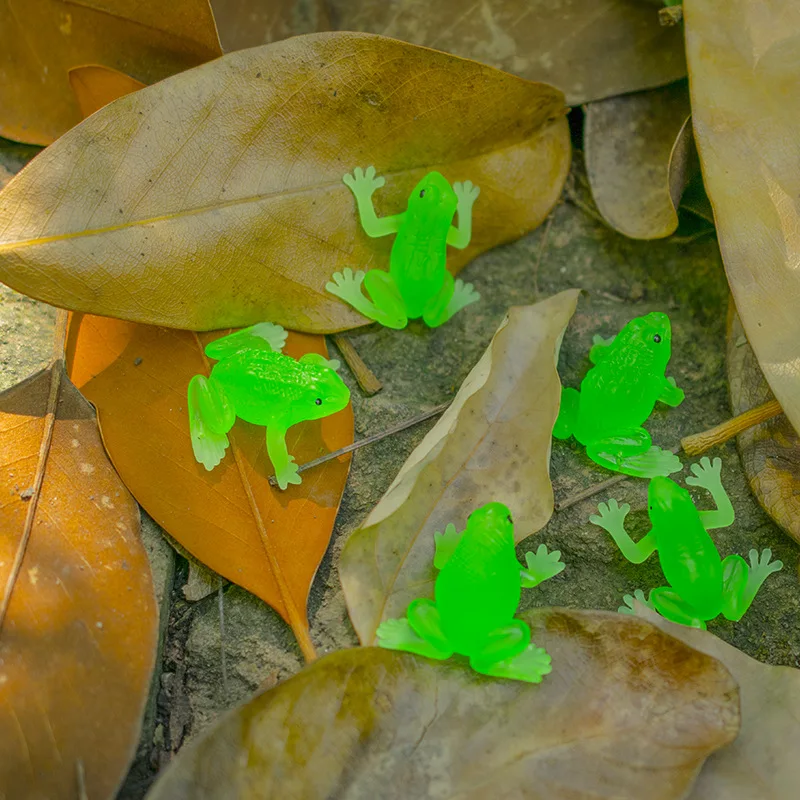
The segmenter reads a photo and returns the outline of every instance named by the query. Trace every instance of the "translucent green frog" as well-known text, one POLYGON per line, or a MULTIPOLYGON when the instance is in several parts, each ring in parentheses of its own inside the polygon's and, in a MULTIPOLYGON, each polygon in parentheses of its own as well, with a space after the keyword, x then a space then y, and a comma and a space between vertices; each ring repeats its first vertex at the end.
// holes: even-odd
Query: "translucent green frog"
POLYGON ((624 530, 624 521, 630 507, 626 504, 619 506, 614 499, 598 507, 598 513, 589 520, 609 532, 625 558, 634 563, 642 563, 657 549, 661 567, 670 586, 653 589, 647 601, 641 589, 624 597, 625 605, 618 610, 631 614, 635 598, 674 622, 703 629, 706 621, 714 619, 721 613, 729 620, 738 621, 747 611, 767 576, 782 569, 782 561, 770 562, 772 551, 766 548, 759 557, 757 550, 751 550, 749 566, 741 556, 733 554, 722 560, 707 530, 729 526, 734 520, 734 509, 721 483, 721 460, 704 458, 692 467, 693 476, 687 477, 687 484, 707 488, 717 506, 717 510, 697 511, 688 491, 666 477, 653 477, 648 488, 648 507, 652 529, 640 541, 634 542, 624 530))
POLYGON ((521 595, 521 587, 534 587, 565 569, 558 550, 549 554, 545 545, 540 545, 535 555, 529 551, 526 555, 527 569, 522 568, 516 559, 512 517, 503 503, 491 502, 473 512, 469 517, 466 530, 459 534, 451 523, 442 534, 436 532, 434 566, 440 570, 435 582, 435 600, 418 598, 409 604, 406 618, 385 620, 377 629, 378 644, 386 648, 406 651, 430 658, 444 660, 456 653, 469 657, 471 667, 482 674, 537 683, 551 670, 551 656, 531 642, 531 631, 526 623, 514 617, 521 595))
POLYGON ((365 170, 357 168, 342 179, 355 195, 363 228, 369 237, 397 234, 391 251, 389 271, 377 270, 352 272, 349 268, 334 274, 326 289, 352 306, 363 315, 391 328, 403 329, 410 319, 422 318, 432 328, 447 322, 458 311, 481 298, 472 285, 453 278, 446 268, 446 245, 464 249, 471 240, 472 208, 480 190, 469 181, 451 186, 439 172, 429 172, 412 191, 405 213, 381 218, 376 217, 372 201, 372 194, 385 183, 384 177, 376 177, 374 166, 365 170), (369 300, 361 291, 362 282, 369 295, 369 300), (451 224, 457 211, 458 228, 451 224))
POLYGON ((581 384, 580 392, 572 388, 562 389, 560 412, 553 431, 554 438, 565 439, 572 435, 586 447, 587 455, 595 462, 611 470, 638 477, 668 475, 681 470, 682 466, 677 456, 652 444, 650 434, 642 426, 658 402, 675 407, 684 400, 684 392, 677 387, 674 379, 665 377, 665 371, 671 355, 671 328, 669 319, 665 313, 653 312, 627 323, 616 337, 606 340, 596 335, 588 357, 594 365, 588 372, 581 384))
POLYGON ((266 426, 267 451, 273 465, 277 482, 281 489, 301 481, 294 458, 288 454, 285 438, 288 428, 300 422, 325 417, 346 408, 350 398, 349 390, 335 370, 339 364, 315 353, 307 353, 297 360, 281 353, 287 334, 281 326, 264 322, 220 338, 205 347, 207 357, 220 361, 212 368, 210 378, 198 374, 191 379, 188 389, 188 407, 192 447, 196 459, 210 471, 220 463, 229 444, 228 436, 237 416, 250 423, 266 426))

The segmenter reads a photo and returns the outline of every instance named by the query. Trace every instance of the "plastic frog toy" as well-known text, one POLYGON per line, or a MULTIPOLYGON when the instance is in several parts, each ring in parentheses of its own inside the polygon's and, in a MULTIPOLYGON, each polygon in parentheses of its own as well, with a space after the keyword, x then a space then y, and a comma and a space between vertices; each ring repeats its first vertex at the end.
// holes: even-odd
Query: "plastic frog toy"
POLYGON ((606 340, 596 335, 589 356, 593 365, 582 382, 580 392, 569 387, 562 390, 561 407, 553 432, 554 438, 565 439, 572 435, 586 447, 587 455, 595 462, 612 470, 639 477, 673 474, 682 468, 680 460, 674 454, 652 445, 650 434, 642 427, 658 401, 674 407, 684 400, 684 392, 676 386, 674 379, 665 377, 665 370, 671 355, 671 325, 665 313, 654 312, 629 321, 616 337, 606 340))
MULTIPOLYGON (((688 491, 664 476, 651 479, 648 490, 649 514, 652 530, 638 542, 633 542, 624 529, 624 520, 629 510, 628 504, 618 506, 615 499, 599 506, 597 515, 590 517, 590 521, 610 533, 625 558, 634 563, 642 563, 657 549, 662 569, 670 586, 654 589, 647 600, 639 589, 634 597, 674 622, 705 629, 705 622, 714 619, 721 613, 729 620, 738 621, 748 609, 766 578, 783 567, 782 561, 771 562, 771 550, 765 549, 759 557, 757 550, 751 550, 749 566, 741 556, 734 554, 721 559, 707 530, 728 526, 734 521, 734 510, 720 480, 721 460, 716 458, 713 463, 705 458, 691 467, 695 477, 687 477, 686 483, 707 488, 717 506, 717 510, 697 511, 688 491)), ((621 612, 632 613, 634 598, 626 594, 621 612)))
POLYGON ((304 354, 298 361, 281 353, 287 334, 282 327, 269 323, 261 323, 215 340, 205 347, 206 356, 219 361, 212 369, 209 378, 198 374, 191 379, 188 389, 188 407, 192 445, 195 457, 209 472, 220 463, 229 444, 227 435, 238 416, 250 423, 266 426, 267 449, 280 488, 302 483, 293 457, 288 454, 285 438, 288 428, 296 423, 325 417, 346 408, 350 398, 349 390, 335 371, 339 364, 315 353, 304 354))
POLYGON ((409 199, 406 212, 378 219, 372 205, 372 194, 385 183, 384 177, 376 177, 374 167, 370 166, 364 171, 359 167, 342 179, 355 195, 363 228, 370 238, 397 234, 391 251, 389 272, 378 270, 352 272, 349 268, 334 274, 326 289, 354 307, 363 315, 391 328, 402 329, 410 319, 422 318, 431 328, 441 325, 466 306, 481 298, 472 285, 453 278, 446 268, 446 245, 464 249, 471 240, 472 207, 480 191, 469 181, 451 186, 439 172, 430 172, 415 187, 409 199), (457 211, 459 226, 450 225, 457 211), (361 291, 362 282, 369 294, 370 300, 361 291))
POLYGON ((535 553, 526 553, 527 569, 522 569, 516 558, 512 519, 508 507, 493 501, 471 513, 465 532, 459 534, 451 523, 442 534, 436 532, 434 566, 441 571, 435 581, 435 600, 419 599, 410 602, 406 618, 385 620, 378 628, 378 644, 382 647, 410 652, 434 659, 446 659, 457 653, 468 656, 473 669, 486 675, 538 683, 551 670, 549 654, 531 642, 531 632, 527 623, 514 618, 521 594, 521 587, 533 587, 557 574, 564 568, 559 551, 548 553, 544 544, 535 553))

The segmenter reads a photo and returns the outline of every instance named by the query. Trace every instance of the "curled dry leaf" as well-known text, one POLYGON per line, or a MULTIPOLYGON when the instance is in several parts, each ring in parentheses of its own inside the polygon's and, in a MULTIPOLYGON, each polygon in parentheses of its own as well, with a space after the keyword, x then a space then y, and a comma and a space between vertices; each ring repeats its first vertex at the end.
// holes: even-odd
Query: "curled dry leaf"
MULTIPOLYGON (((238 421, 229 435, 231 445, 220 465, 210 472, 195 460, 191 445, 185 393, 191 376, 210 373, 202 348, 222 333, 201 335, 103 318, 77 316, 72 319, 67 346, 68 368, 74 383, 96 407, 105 446, 115 467, 135 497, 160 526, 204 564, 263 599, 289 623, 307 659, 313 657, 314 649, 309 636, 306 607, 309 588, 329 541, 349 469, 349 456, 334 460, 303 474, 303 483, 281 492, 267 483, 273 472, 266 451, 265 428, 238 421)), ((353 442, 353 413, 350 406, 336 415, 291 427, 286 438, 288 449, 300 464, 353 442)), ((323 338, 291 333, 283 351, 297 358, 305 352, 327 353, 323 338)))
MULTIPOLYGON (((743 466, 752 490, 759 502, 772 519, 800 544, 800 438, 784 414, 746 430, 736 438, 743 466)), ((731 305, 728 324, 727 357, 727 368, 733 414, 738 415, 769 401, 773 396, 744 333, 740 319, 731 305)))
POLYGON ((78 3, 59 0, 0 0, 0 120, 0 136, 36 144, 48 144, 80 121, 83 116, 70 88, 67 74, 71 69, 89 64, 98 64, 124 71, 145 83, 152 83, 218 56, 221 52, 209 0, 174 0, 158 3, 147 0, 82 0, 78 3))
POLYGON ((281 40, 291 36, 331 29, 324 0, 261 0, 210 0, 213 10, 222 46, 226 52, 243 49, 281 40))
POLYGON ((470 4, 459 0, 392 0, 331 0, 333 25, 340 30, 361 30, 390 36, 481 61, 533 80, 549 82, 563 90, 570 105, 662 85, 686 76, 681 30, 660 26, 657 6, 634 0, 484 0, 470 4))
POLYGON ((800 5, 794 0, 776 0, 767 6, 755 5, 749 0, 730 0, 722 14, 718 5, 700 0, 685 0, 684 12, 694 129, 707 192, 713 206, 722 256, 738 312, 764 375, 795 430, 800 430, 800 189, 800 104, 796 102, 797 77, 800 64, 800 5))
POLYGON ((800 736, 800 671, 787 667, 766 665, 755 660, 710 633, 669 622, 648 609, 639 605, 636 612, 671 636, 724 664, 738 684, 741 702, 741 731, 733 743, 711 756, 706 762, 688 799, 690 800, 795 800, 800 782, 800 761, 795 757, 793 749, 800 736))
POLYGON ((535 305, 511 308, 482 358, 469 374, 449 408, 413 452, 380 502, 346 544, 340 560, 340 575, 351 621, 363 644, 373 644, 376 630, 382 619, 402 616, 413 598, 433 595, 434 533, 453 523, 462 530, 471 511, 490 501, 505 502, 514 516, 517 542, 541 529, 553 512, 553 494, 549 476, 551 435, 560 402, 560 385, 556 364, 562 335, 576 307, 579 290, 568 290, 535 305))
POLYGON ((706 756, 733 740, 738 730, 738 694, 735 682, 719 661, 695 651, 642 620, 603 612, 543 608, 522 616, 532 627, 535 640, 552 654, 554 672, 539 685, 485 678, 454 662, 442 663, 372 647, 335 652, 227 715, 203 737, 185 747, 148 796, 149 800, 244 797, 361 798, 416 798, 474 800, 502 798, 591 800, 602 786, 606 796, 628 800, 663 800, 684 798, 706 756))
POLYGON ((688 89, 683 81, 660 89, 617 97, 589 104, 586 111, 584 144, 587 172, 596 205, 606 222, 621 233, 634 239, 654 239, 669 236, 679 227, 677 209, 689 176, 690 158, 693 149, 688 89))
POLYGON ((70 84, 79 106, 83 118, 87 117, 114 100, 138 90, 144 88, 145 84, 119 71, 98 65, 90 65, 76 68, 69 71, 69 78, 70 84))
POLYGON ((75 799, 78 768, 83 771, 87 796, 97 799, 112 797, 125 774, 137 744, 155 658, 158 616, 147 557, 139 539, 138 508, 105 456, 92 409, 65 376, 60 361, 0 395, 0 593, 7 593, 0 607, 0 797, 75 799), (23 556, 17 573, 15 561, 23 556))
POLYGON ((369 239, 358 222, 353 195, 341 179, 355 167, 373 164, 388 180, 375 197, 381 215, 403 211, 412 188, 429 169, 439 169, 450 181, 469 179, 482 188, 474 213, 472 245, 450 253, 449 264, 455 271, 483 250, 518 237, 541 223, 559 197, 569 165, 569 136, 562 94, 549 86, 531 83, 483 65, 381 37, 347 33, 309 35, 229 55, 118 100, 78 125, 21 172, 0 195, 0 279, 19 291, 62 307, 198 331, 250 324, 267 319, 295 330, 330 332, 365 324, 367 320, 324 289, 334 272, 345 267, 387 266, 392 237, 369 239))

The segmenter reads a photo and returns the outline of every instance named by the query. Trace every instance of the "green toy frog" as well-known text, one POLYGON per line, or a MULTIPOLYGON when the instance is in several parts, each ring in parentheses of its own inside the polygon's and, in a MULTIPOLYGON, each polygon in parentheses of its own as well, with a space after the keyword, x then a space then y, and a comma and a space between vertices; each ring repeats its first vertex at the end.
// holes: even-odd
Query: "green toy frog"
POLYGON ((188 389, 188 407, 192 447, 196 459, 210 471, 220 463, 229 444, 228 436, 237 416, 250 423, 266 426, 267 451, 273 465, 277 482, 281 489, 301 481, 294 458, 288 454, 285 438, 288 428, 300 422, 325 417, 346 408, 350 398, 349 390, 335 370, 339 364, 315 353, 307 353, 297 360, 281 353, 287 334, 281 326, 264 322, 220 338, 205 347, 207 357, 220 361, 212 368, 210 378, 198 374, 191 379, 188 389))
POLYGON ((633 597, 626 595, 620 612, 632 613, 634 598, 675 622, 702 629, 721 613, 729 620, 738 621, 748 609, 766 578, 783 567, 782 561, 770 562, 772 551, 766 548, 759 557, 757 550, 751 550, 749 566, 741 556, 733 554, 722 560, 707 530, 729 526, 734 520, 734 509, 721 483, 721 462, 718 457, 712 462, 706 457, 692 467, 693 476, 687 477, 686 484, 707 488, 717 506, 717 510, 697 511, 688 491, 666 477, 653 477, 648 488, 648 506, 652 529, 640 541, 634 542, 624 530, 624 519, 631 508, 626 504, 619 506, 615 500, 600 504, 597 515, 590 516, 590 521, 610 533, 625 558, 634 563, 642 563, 657 549, 661 566, 669 586, 653 589, 647 601, 639 589, 633 597))
POLYGON ((514 617, 520 599, 522 587, 533 587, 564 570, 559 551, 548 553, 544 544, 535 553, 526 553, 527 569, 522 568, 516 559, 512 517, 503 503, 491 502, 471 513, 465 532, 459 533, 451 523, 443 533, 435 533, 434 566, 440 570, 435 582, 435 600, 419 598, 409 604, 407 618, 386 620, 377 628, 378 644, 386 648, 406 651, 430 658, 444 660, 456 653, 469 657, 471 668, 486 675, 538 683, 551 669, 551 659, 545 650, 532 644, 530 626, 514 617))
POLYGON ((472 285, 453 278, 446 268, 446 245, 464 249, 471 240, 472 208, 480 190, 469 181, 451 186, 439 172, 430 172, 417 184, 409 198, 406 212, 382 218, 376 216, 372 201, 372 194, 385 183, 384 177, 376 177, 374 167, 357 168, 342 179, 355 195, 363 229, 369 237, 397 234, 391 251, 389 271, 377 270, 352 272, 349 268, 334 274, 326 289, 352 306, 365 316, 391 328, 403 329, 410 319, 422 318, 432 328, 444 323, 460 310, 481 298, 472 285), (450 225, 457 211, 459 227, 450 225), (370 300, 361 291, 362 282, 369 294, 370 300))
POLYGON ((665 313, 653 312, 627 323, 616 337, 606 340, 596 335, 588 357, 595 366, 590 369, 581 384, 580 392, 572 388, 562 389, 560 410, 552 435, 560 440, 573 436, 586 447, 587 455, 595 462, 609 469, 636 477, 653 477, 657 475, 668 475, 681 470, 681 462, 675 454, 652 445, 650 434, 642 426, 658 402, 675 407, 684 400, 684 392, 676 386, 675 379, 665 377, 665 370, 671 355, 671 328, 669 319, 665 313))

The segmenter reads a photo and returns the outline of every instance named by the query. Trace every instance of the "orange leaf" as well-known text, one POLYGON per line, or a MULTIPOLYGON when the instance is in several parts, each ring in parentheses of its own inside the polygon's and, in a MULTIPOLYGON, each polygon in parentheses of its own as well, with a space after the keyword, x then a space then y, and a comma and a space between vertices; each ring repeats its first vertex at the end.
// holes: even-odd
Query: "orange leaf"
MULTIPOLYGON (((307 594, 331 534, 349 470, 349 457, 331 461, 303 474, 303 484, 281 491, 268 484, 273 471, 265 449, 265 428, 238 421, 231 433, 231 446, 221 464, 210 473, 195 460, 191 446, 185 394, 191 376, 210 371, 202 347, 223 333, 196 334, 98 317, 76 315, 71 322, 67 351, 70 375, 80 390, 96 407, 107 451, 126 484, 147 512, 175 539, 202 562, 267 602, 290 624, 307 659, 315 657, 306 616, 307 594)), ((349 408, 323 420, 302 423, 288 430, 287 447, 300 465, 353 441, 353 409, 349 408)), ((291 333, 284 351, 295 357, 307 352, 327 353, 323 337, 291 333)))
POLYGON ((82 117, 86 117, 118 98, 143 88, 145 84, 119 71, 98 65, 90 65, 76 68, 69 70, 69 81, 81 110, 82 117))
POLYGON ((106 458, 91 408, 63 373, 62 361, 0 395, 0 589, 5 595, 0 610, 0 798, 75 798, 79 770, 85 777, 85 797, 112 797, 124 776, 137 743, 155 657, 158 616, 146 554, 139 540, 139 509, 106 458))
POLYGON ((61 0, 0 0, 0 125, 0 136, 35 144, 48 144, 81 120, 80 108, 69 87, 68 70, 88 64, 99 64, 129 73, 145 83, 152 83, 219 56, 221 52, 213 16, 208 0, 83 0, 74 3, 61 0))

